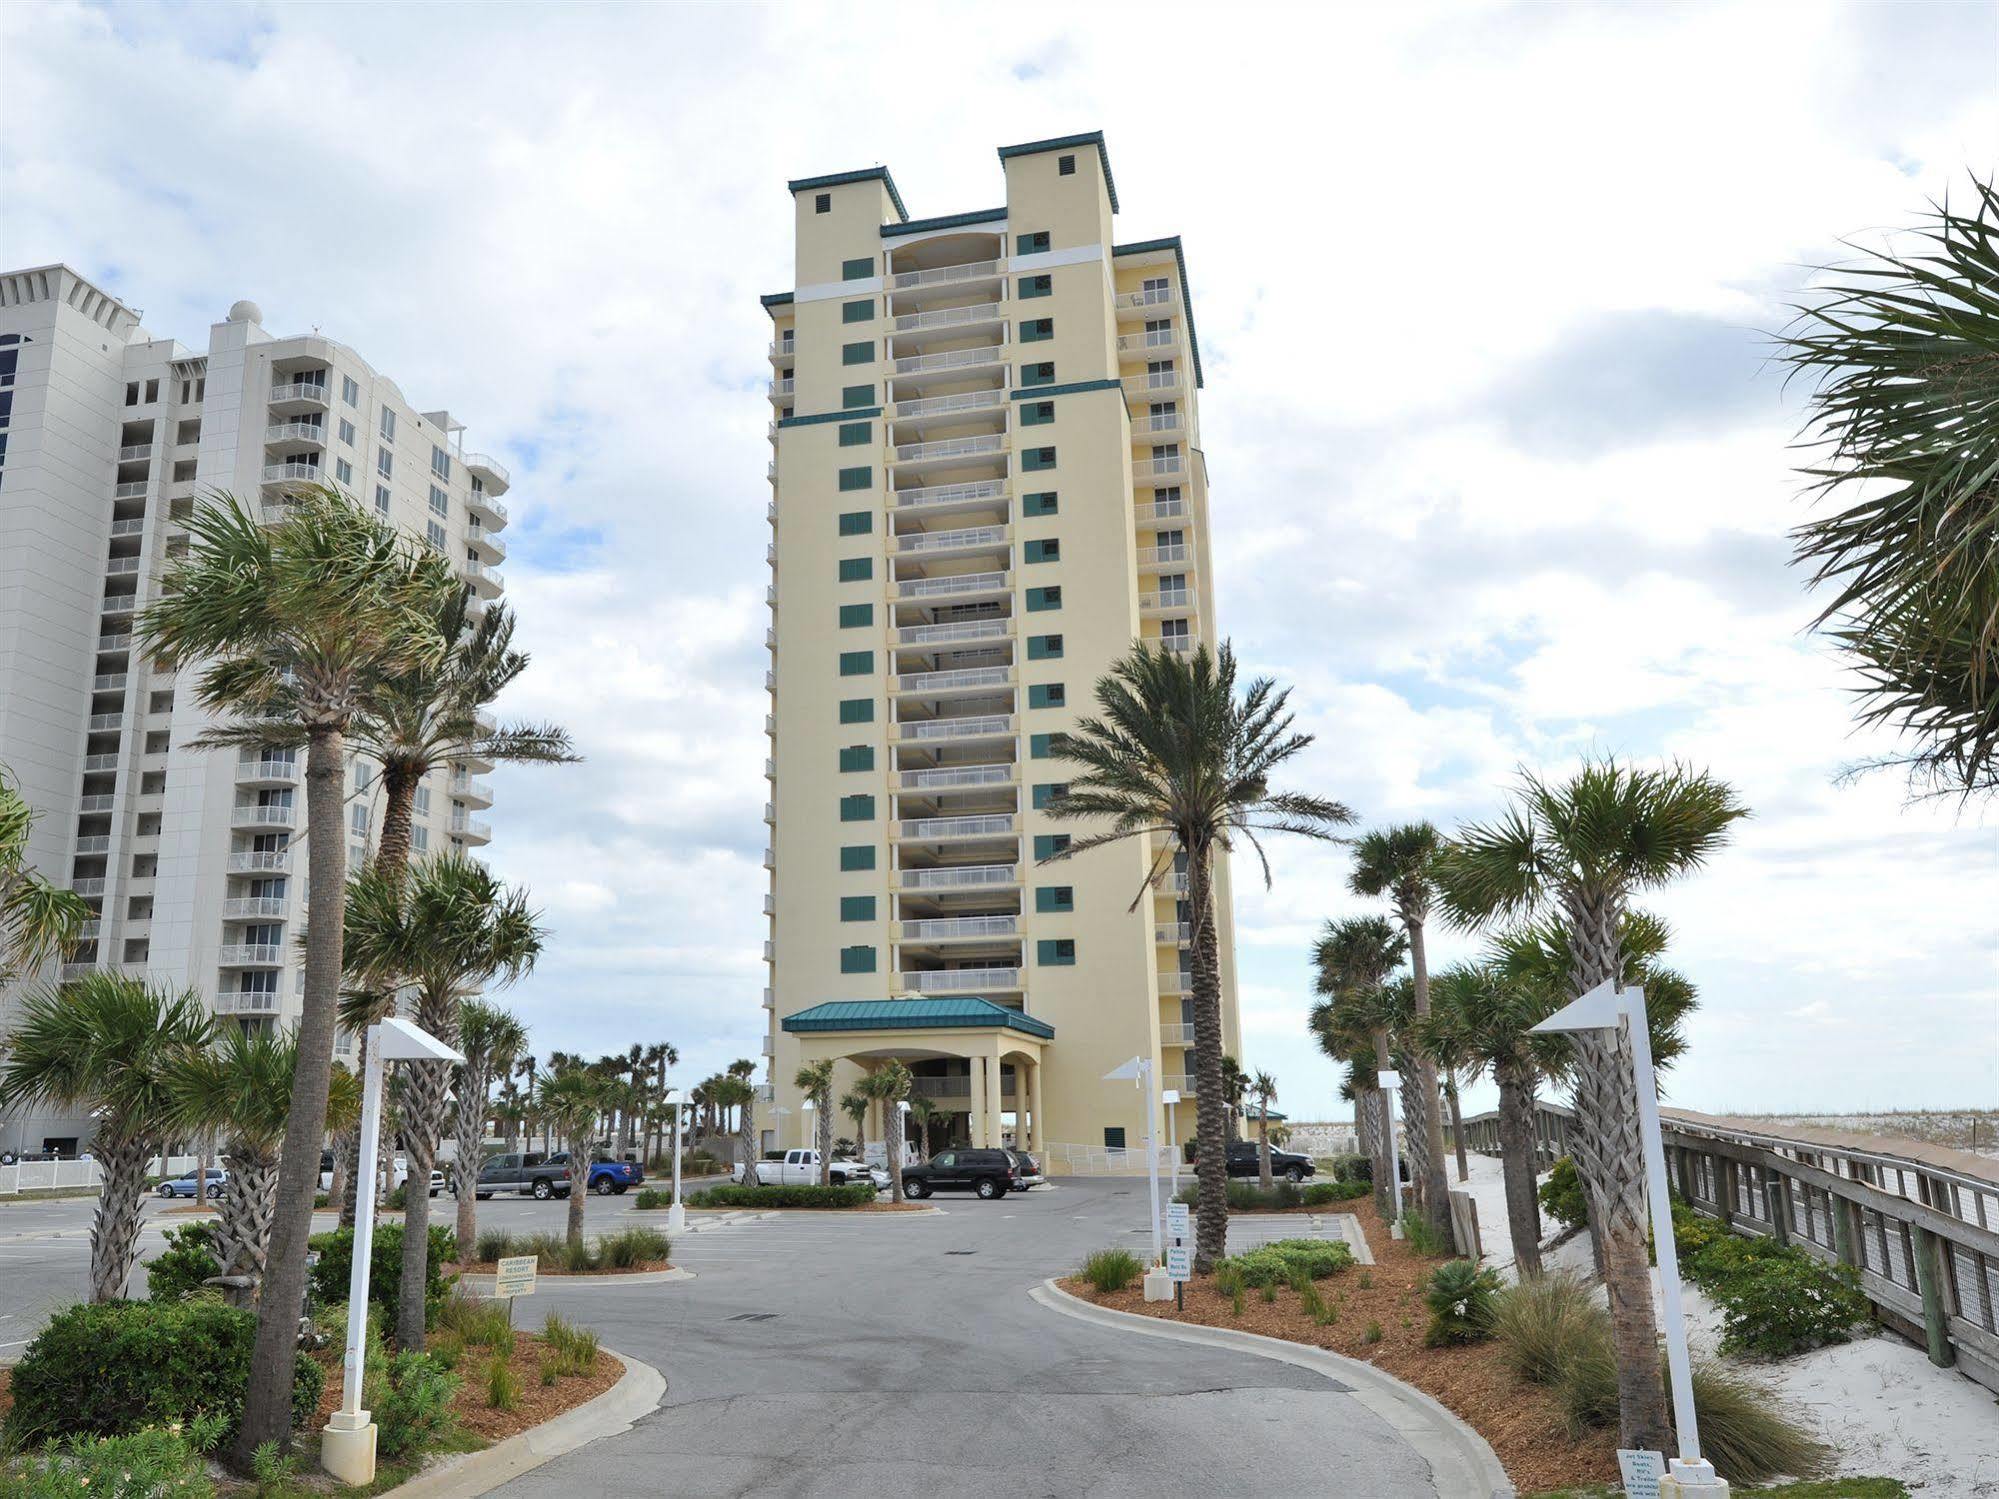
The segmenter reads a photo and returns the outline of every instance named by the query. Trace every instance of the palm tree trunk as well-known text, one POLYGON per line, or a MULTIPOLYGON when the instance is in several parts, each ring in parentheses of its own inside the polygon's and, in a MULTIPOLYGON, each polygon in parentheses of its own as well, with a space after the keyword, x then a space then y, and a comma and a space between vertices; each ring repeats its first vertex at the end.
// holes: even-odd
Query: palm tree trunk
POLYGON ((590 1141, 594 1136, 594 1119, 585 1130, 572 1131, 568 1141, 568 1172, 570 1187, 567 1200, 566 1241, 570 1246, 580 1246, 583 1241, 585 1197, 587 1193, 590 1141))
MULTIPOLYGON (((1413 1082, 1404 1092, 1405 1103, 1417 1100, 1418 1108, 1409 1111, 1408 1132, 1413 1157, 1412 1174, 1422 1210, 1431 1227, 1445 1244, 1456 1247, 1450 1208, 1441 1117, 1438 1106, 1439 1078, 1435 1061, 1419 1048, 1411 1045, 1413 1082)), ((1408 935, 1413 979, 1414 1012, 1419 1022, 1430 1013, 1430 989, 1425 940, 1425 924, 1420 912, 1404 912, 1404 926, 1408 935)))
POLYGON ((123 1300, 136 1256, 136 1244, 142 1225, 142 1204, 148 1159, 165 1146, 140 1137, 96 1144, 95 1153, 102 1175, 102 1185, 92 1226, 90 1276, 92 1303, 123 1300))
POLYGON ((283 1142, 268 1262, 249 1371, 246 1405, 231 1458, 240 1471, 250 1471, 252 1453, 267 1441, 288 1449, 298 1324, 303 1309, 311 1219, 323 1139, 341 973, 346 864, 343 827, 343 733, 319 723, 309 730, 306 778, 309 878, 307 951, 304 966, 305 982, 290 1110, 283 1142))
POLYGON ((1188 848, 1183 840, 1187 866, 1190 919, 1190 965, 1194 1017, 1197 1124, 1196 1176, 1198 1187, 1194 1270, 1207 1274, 1227 1252, 1227 1101, 1223 1093, 1222 1040, 1217 939, 1211 887, 1210 849, 1204 842, 1188 848))
POLYGON ((420 777, 413 776, 393 762, 383 766, 384 818, 381 839, 376 852, 375 863, 378 871, 402 873, 407 867, 411 852, 415 794, 420 777))
POLYGON ((278 1162, 275 1152, 238 1144, 224 1156, 230 1175, 229 1191, 220 1196, 216 1248, 221 1276, 249 1282, 222 1287, 226 1302, 237 1307, 253 1306, 266 1268, 272 1215, 278 1176, 278 1162))
POLYGON ((477 1205, 476 1188, 486 1115, 489 1059, 468 1053, 466 1066, 460 1070, 456 1115, 456 1222, 455 1229, 461 1261, 473 1252, 476 1242, 477 1205))
MULTIPOLYGON (((403 1108, 405 1151, 408 1166, 404 1194, 404 1224, 395 1333, 398 1349, 421 1351, 425 1346, 430 1174, 436 1160, 450 1064, 439 1062, 406 1062, 404 1068, 403 1108)), ((423 1028, 438 1034, 429 1023, 423 1028)))
POLYGON ((825 1186, 830 1185, 830 1164, 834 1127, 832 1116, 833 1102, 830 1088, 815 1096, 816 1124, 816 1143, 820 1159, 820 1185, 825 1186))
POLYGON ((1458 1089, 1454 1077, 1446 1073, 1443 1084, 1450 1123, 1456 1163, 1457 1180, 1461 1183, 1466 1182, 1469 1176, 1467 1148, 1465 1142, 1458 1089))
POLYGON ((899 1204, 905 1201, 902 1167, 905 1132, 901 1112, 895 1105, 895 1101, 883 1098, 885 1153, 890 1180, 892 1202, 899 1204))
POLYGON ((1504 1062, 1494 1069, 1499 1089, 1498 1122, 1507 1213, 1516 1270, 1521 1280, 1533 1278, 1541 1274, 1538 1210, 1535 1193, 1534 1146, 1531 1094, 1524 1086, 1518 1064, 1504 1062))
POLYGON ((738 1107, 738 1130, 737 1151, 743 1166, 743 1184, 747 1186, 756 1185, 758 1179, 755 1166, 758 1156, 755 1140, 754 1110, 751 1103, 746 1101, 738 1107))
POLYGON ((1266 1098, 1262 1102, 1258 1122, 1259 1160, 1259 1186, 1266 1191, 1272 1190, 1274 1185, 1271 1166, 1267 1111, 1269 1102, 1266 1098))
MULTIPOLYGON (((1375 1207, 1383 1222, 1392 1226, 1397 1220, 1399 1185, 1394 1154, 1391 1150, 1394 1126, 1390 1094, 1384 1087, 1374 1090, 1377 1101, 1377 1138, 1373 1177, 1375 1207)), ((1379 1030, 1373 1033, 1378 1073, 1392 1068, 1387 1031, 1379 1030)))
POLYGON ((333 1162, 328 1187, 328 1201, 336 1204, 344 1202, 350 1171, 346 1146, 349 1132, 344 1131, 334 1139, 333 1162))
MULTIPOLYGON (((339 1227, 351 1230, 356 1224, 361 1186, 359 1166, 360 1130, 358 1124, 340 1135, 336 1142, 336 1150, 339 1161, 345 1168, 342 1191, 337 1199, 339 1207, 339 1227)), ((360 1074, 365 1077, 368 1048, 367 1031, 365 1027, 356 1038, 356 1059, 360 1074)), ((372 1185, 370 1203, 373 1211, 372 1185)))

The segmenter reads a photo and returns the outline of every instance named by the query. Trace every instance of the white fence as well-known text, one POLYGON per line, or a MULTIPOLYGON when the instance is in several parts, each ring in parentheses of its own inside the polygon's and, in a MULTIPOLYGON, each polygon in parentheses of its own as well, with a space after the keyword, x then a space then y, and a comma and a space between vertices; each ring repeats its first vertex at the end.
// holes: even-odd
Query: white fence
MULTIPOLYGON (((60 1190, 96 1190, 102 1187, 101 1168, 95 1160, 23 1161, 10 1165, 0 1165, 0 1197, 15 1196, 25 1192, 60 1190)), ((148 1176, 175 1176, 192 1172, 199 1160, 191 1154, 151 1159, 147 1167, 148 1176)))
MULTIPOLYGON (((1109 1176, 1143 1175, 1147 1170, 1147 1154, 1144 1146, 1118 1148, 1053 1142, 1046 1145, 1039 1154, 1044 1173, 1058 1175, 1109 1176)), ((1158 1163, 1162 1175, 1170 1175, 1176 1153, 1172 1147, 1163 1145, 1158 1148, 1158 1163)), ((1192 1167, 1183 1167, 1183 1172, 1190 1172, 1192 1167)))

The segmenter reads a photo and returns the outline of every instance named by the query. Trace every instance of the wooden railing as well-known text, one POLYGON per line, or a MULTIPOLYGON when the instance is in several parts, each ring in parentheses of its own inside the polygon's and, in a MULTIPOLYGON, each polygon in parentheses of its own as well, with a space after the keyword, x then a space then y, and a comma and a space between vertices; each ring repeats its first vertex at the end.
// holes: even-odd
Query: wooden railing
MULTIPOLYGON (((1666 1162, 1678 1191, 1694 1208, 1746 1236, 1774 1237, 1830 1262, 1854 1266, 1879 1320, 1925 1345, 1931 1360, 1999 1392, 1999 1323, 1995 1323, 1995 1297, 1999 1297, 1999 1162, 1925 1142, 1661 1109, 1666 1162)), ((1539 1103, 1536 1109, 1537 1168, 1566 1151, 1574 1113, 1561 1105, 1539 1103)), ((1498 1155, 1497 1115, 1489 1112, 1464 1119, 1466 1146, 1483 1154, 1498 1155)))

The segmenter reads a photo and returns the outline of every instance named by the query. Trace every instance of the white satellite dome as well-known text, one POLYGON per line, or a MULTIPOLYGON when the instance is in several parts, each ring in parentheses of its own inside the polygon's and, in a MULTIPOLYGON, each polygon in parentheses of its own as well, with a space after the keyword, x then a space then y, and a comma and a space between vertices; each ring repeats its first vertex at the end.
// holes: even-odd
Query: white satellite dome
POLYGON ((229 310, 228 317, 229 322, 243 322, 261 324, 262 316, 261 310, 256 302, 243 298, 234 303, 229 310))

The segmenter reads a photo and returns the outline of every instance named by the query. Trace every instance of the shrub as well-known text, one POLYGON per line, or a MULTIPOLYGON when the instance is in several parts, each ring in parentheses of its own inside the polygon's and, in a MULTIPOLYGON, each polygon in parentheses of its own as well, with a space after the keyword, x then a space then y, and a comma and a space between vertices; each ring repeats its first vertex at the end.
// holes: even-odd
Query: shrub
POLYGON ((0 1469, 0 1491, 27 1499, 95 1499, 104 1494, 138 1498, 169 1494, 190 1499, 212 1499, 216 1492, 197 1449, 181 1434, 153 1427, 127 1436, 94 1438, 76 1437, 27 1456, 16 1470, 0 1469))
POLYGON ((844 1209, 862 1207, 875 1201, 877 1192, 871 1183, 857 1183, 844 1186, 797 1185, 793 1186, 763 1186, 717 1185, 687 1199, 690 1205, 702 1207, 844 1209))
MULTIPOLYGON (((319 1255, 310 1272, 311 1296, 327 1305, 347 1299, 352 1263, 354 1230, 340 1229, 310 1237, 308 1247, 319 1255)), ((404 1225, 390 1222, 375 1227, 371 1244, 370 1302, 393 1312, 399 1291, 404 1225)), ((451 1283, 445 1278, 442 1267, 457 1258, 456 1237, 447 1225, 430 1226, 426 1282, 426 1325, 433 1323, 445 1300, 451 1283)))
POLYGON ((1714 1361, 1696 1360, 1692 1370, 1693 1393, 1703 1455, 1713 1462, 1720 1475, 1736 1485, 1764 1482, 1779 1475, 1807 1478, 1824 1474, 1833 1454, 1767 1387, 1714 1361))
POLYGON ((1424 1297, 1433 1317, 1424 1339, 1430 1347, 1480 1342, 1492 1335, 1496 1296, 1504 1286, 1496 1271, 1480 1269, 1473 1261, 1460 1259, 1439 1266, 1433 1274, 1424 1297))
POLYGON ((214 1249, 216 1223, 196 1220, 167 1230, 166 1249, 146 1265, 149 1298, 155 1301, 176 1301, 202 1289, 206 1278, 221 1275, 221 1266, 214 1249))
POLYGON ((1450 1243, 1422 1214, 1412 1209, 1406 1209, 1401 1216, 1400 1222, 1403 1238, 1416 1253, 1427 1257, 1442 1257, 1450 1252, 1450 1243))
POLYGON ((486 1387, 488 1407, 495 1409, 511 1411, 519 1405, 521 1391, 518 1378, 512 1371, 507 1354, 497 1352, 492 1355, 487 1372, 486 1387))
POLYGON ((1259 1288, 1290 1282, 1294 1274, 1301 1273, 1312 1279, 1324 1278, 1350 1267, 1354 1262, 1351 1250, 1344 1242, 1294 1238, 1274 1241, 1223 1261, 1245 1285, 1259 1288))
POLYGON ((641 1188, 635 1198, 635 1207, 640 1210, 652 1210, 670 1208, 673 1197, 669 1191, 652 1188, 641 1188))
POLYGON ((1601 1316, 1587 1283, 1577 1274, 1557 1272, 1505 1289, 1493 1299, 1492 1328, 1515 1375, 1530 1383, 1553 1386, 1578 1349, 1595 1336, 1594 1319, 1601 1316))
POLYGON ((1308 1206, 1319 1206, 1357 1199, 1368 1195, 1370 1188, 1366 1182, 1342 1180, 1315 1182, 1305 1186, 1302 1191, 1302 1202, 1308 1206))
POLYGON ((1345 1183, 1358 1183, 1371 1188, 1373 1164, 1371 1158, 1363 1154, 1351 1154, 1335 1158, 1333 1170, 1336 1180, 1345 1183))
POLYGON ((1112 1247, 1093 1252, 1086 1258, 1079 1273, 1097 1292, 1108 1293, 1120 1291, 1139 1280, 1144 1273, 1144 1268, 1135 1256, 1122 1247, 1112 1247))
POLYGON ((451 1403, 463 1382, 429 1355, 408 1349, 384 1360, 378 1344, 372 1353, 364 1383, 364 1398, 376 1421, 378 1453, 392 1459, 433 1447, 452 1425, 451 1403))
POLYGON ((1851 1266, 1826 1264, 1797 1247, 1773 1246, 1748 1254, 1735 1249, 1769 1242, 1732 1239, 1711 1245, 1697 1257, 1704 1285, 1722 1312, 1722 1352, 1782 1357, 1849 1339, 1853 1327, 1869 1318, 1872 1305, 1860 1289, 1858 1271, 1851 1266))
POLYGON ((1566 1155, 1554 1161, 1547 1181, 1540 1185, 1537 1196, 1543 1210, 1571 1230, 1587 1222, 1586 1196, 1573 1160, 1566 1155))
MULTIPOLYGON (((1254 1181, 1231 1179, 1226 1186, 1227 1203, 1232 1211, 1250 1211, 1295 1208, 1310 1199, 1306 1196, 1311 1189, 1281 1180, 1275 1183, 1269 1191, 1265 1191, 1254 1181)), ((1174 1196, 1174 1201, 1197 1207, 1199 1197, 1198 1184, 1191 1184, 1174 1196)))
MULTIPOLYGON (((226 1440, 241 1417, 255 1327, 255 1313, 209 1299, 174 1302, 128 1302, 73 1306, 57 1314, 30 1345, 12 1375, 13 1405, 6 1422, 6 1436, 16 1445, 39 1444, 73 1436, 130 1436, 147 1428, 219 1416, 213 1439, 226 1440)), ((294 1365, 293 1420, 300 1428, 315 1412, 324 1376, 318 1363, 301 1354, 294 1365)))
POLYGON ((251 1465, 258 1499, 285 1499, 300 1492, 296 1480, 300 1460, 296 1453, 283 1451, 274 1438, 259 1444, 252 1453, 251 1465))
POLYGON ((499 1259, 514 1254, 514 1236, 504 1230, 486 1229, 479 1232, 475 1245, 474 1262, 484 1264, 494 1263, 499 1259))
POLYGON ((644 1265, 666 1261, 670 1242, 662 1232, 647 1226, 636 1226, 603 1237, 596 1246, 600 1267, 613 1270, 628 1270, 644 1265))
POLYGON ((597 1333, 575 1327, 554 1313, 549 1313, 541 1334, 550 1354, 543 1367, 559 1375, 582 1377, 592 1373, 596 1360, 599 1346, 597 1333))

